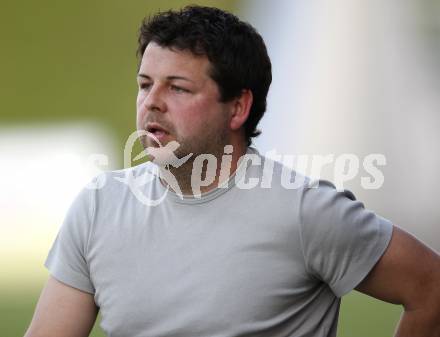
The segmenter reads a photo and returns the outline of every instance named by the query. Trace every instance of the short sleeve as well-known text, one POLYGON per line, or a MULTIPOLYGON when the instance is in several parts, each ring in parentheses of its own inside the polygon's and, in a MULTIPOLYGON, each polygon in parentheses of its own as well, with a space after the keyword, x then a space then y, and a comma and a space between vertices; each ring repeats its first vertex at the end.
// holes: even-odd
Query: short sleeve
POLYGON ((93 219, 94 207, 94 199, 93 201, 94 190, 86 187, 78 195, 70 207, 67 213, 63 223, 49 252, 45 265, 53 277, 62 282, 68 285, 88 293, 94 294, 95 290, 91 280, 87 260, 87 247, 93 219))
POLYGON ((364 208, 363 204, 355 199, 354 195, 350 191, 338 192, 330 182, 320 181, 318 186, 304 188, 300 206, 301 239, 305 262, 308 272, 328 284, 337 297, 341 297, 356 287, 368 274, 383 254, 391 238, 393 226, 391 222, 364 208))

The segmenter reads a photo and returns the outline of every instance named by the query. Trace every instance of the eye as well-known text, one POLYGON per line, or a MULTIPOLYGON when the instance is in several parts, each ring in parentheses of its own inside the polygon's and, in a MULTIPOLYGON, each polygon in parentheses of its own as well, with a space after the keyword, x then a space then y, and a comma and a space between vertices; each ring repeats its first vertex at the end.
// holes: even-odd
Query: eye
POLYGON ((151 83, 145 82, 141 82, 143 83, 139 83, 139 89, 143 90, 147 90, 151 87, 151 83))
POLYGON ((171 85, 171 89, 176 92, 179 93, 187 93, 191 92, 189 90, 179 86, 173 85, 171 85))

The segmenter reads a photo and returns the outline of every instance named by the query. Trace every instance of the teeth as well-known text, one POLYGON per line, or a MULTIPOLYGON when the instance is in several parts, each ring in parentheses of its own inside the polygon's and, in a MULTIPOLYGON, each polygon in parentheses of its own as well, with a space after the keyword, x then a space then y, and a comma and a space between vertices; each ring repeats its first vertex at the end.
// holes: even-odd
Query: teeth
POLYGON ((162 135, 166 133, 162 130, 158 129, 149 129, 148 132, 156 135, 162 135))
POLYGON ((158 128, 153 127, 149 127, 148 129, 147 127, 147 132, 157 136, 161 136, 166 134, 166 131, 163 130, 158 128))

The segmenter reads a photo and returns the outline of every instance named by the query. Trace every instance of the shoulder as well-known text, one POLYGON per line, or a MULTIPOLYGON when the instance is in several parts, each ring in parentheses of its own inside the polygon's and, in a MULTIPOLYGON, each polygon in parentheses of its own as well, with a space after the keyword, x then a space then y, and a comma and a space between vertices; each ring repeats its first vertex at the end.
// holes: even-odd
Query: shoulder
POLYGON ((157 178, 159 173, 157 167, 152 163, 148 162, 135 166, 117 170, 103 172, 96 176, 87 184, 83 188, 79 194, 78 198, 83 203, 87 202, 92 210, 99 209, 111 209, 121 204, 123 200, 128 201, 132 199, 139 194, 148 194, 150 190, 154 188, 154 183, 157 178))
POLYGON ((250 163, 247 172, 247 176, 257 177, 259 180, 259 187, 269 190, 278 190, 282 189, 288 191, 292 191, 300 192, 311 183, 311 179, 297 171, 293 168, 294 164, 293 160, 285 162, 286 161, 281 161, 281 156, 272 156, 270 151, 265 155, 260 154, 256 149, 251 147, 246 154, 250 163))
POLYGON ((94 177, 85 187, 85 189, 98 191, 119 190, 127 189, 128 182, 134 180, 138 183, 145 183, 152 180, 158 176, 158 171, 157 166, 150 162, 148 162, 135 166, 117 170, 105 171, 94 177))

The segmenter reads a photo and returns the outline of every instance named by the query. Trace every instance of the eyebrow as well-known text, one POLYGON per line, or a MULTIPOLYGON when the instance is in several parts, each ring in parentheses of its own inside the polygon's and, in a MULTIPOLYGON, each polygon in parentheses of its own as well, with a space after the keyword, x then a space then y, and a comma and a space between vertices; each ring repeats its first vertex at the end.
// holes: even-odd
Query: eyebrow
MULTIPOLYGON (((169 80, 183 80, 191 82, 195 82, 194 81, 186 77, 180 76, 167 76, 166 79, 169 80)), ((150 80, 151 80, 151 77, 145 74, 141 73, 140 73, 136 76, 139 77, 144 78, 150 80)))

